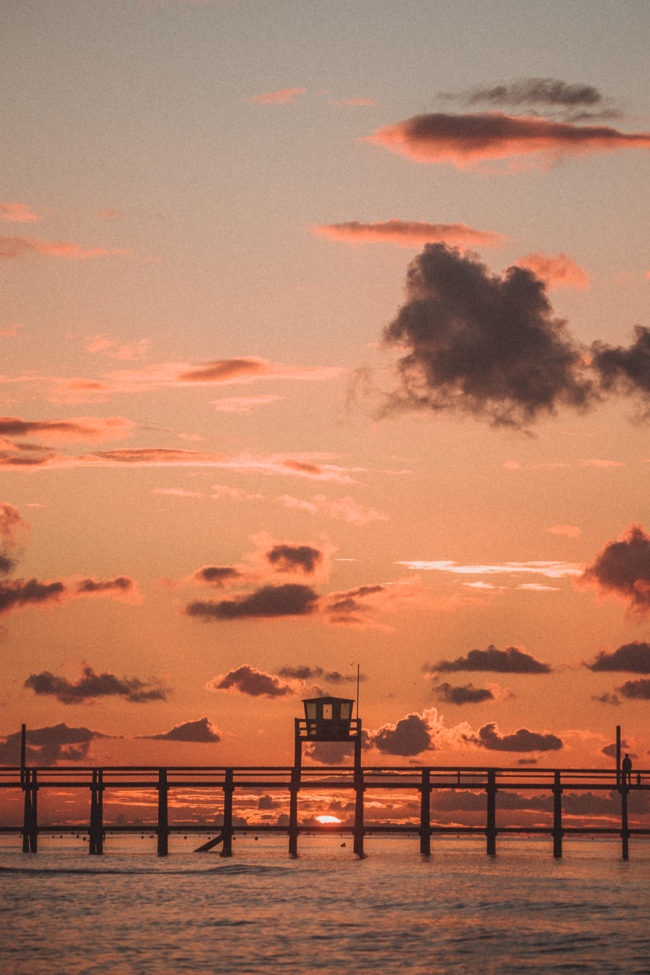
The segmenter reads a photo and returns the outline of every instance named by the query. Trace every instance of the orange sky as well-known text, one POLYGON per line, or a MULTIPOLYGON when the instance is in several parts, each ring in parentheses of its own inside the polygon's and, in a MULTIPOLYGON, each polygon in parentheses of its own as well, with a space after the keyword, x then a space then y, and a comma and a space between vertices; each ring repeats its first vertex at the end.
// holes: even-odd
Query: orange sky
POLYGON ((5 161, 0 213, 0 265, 5 283, 0 325, 0 637, 3 647, 1 760, 13 763, 20 723, 33 730, 32 761, 191 764, 289 763, 301 697, 324 692, 354 697, 358 664, 368 763, 609 765, 617 723, 638 767, 650 765, 650 513, 648 506, 650 379, 648 208, 647 3, 583 0, 561 7, 510 0, 499 4, 299 0, 143 4, 132 0, 21 0, 0 10, 0 31, 12 41, 3 66, 5 161))

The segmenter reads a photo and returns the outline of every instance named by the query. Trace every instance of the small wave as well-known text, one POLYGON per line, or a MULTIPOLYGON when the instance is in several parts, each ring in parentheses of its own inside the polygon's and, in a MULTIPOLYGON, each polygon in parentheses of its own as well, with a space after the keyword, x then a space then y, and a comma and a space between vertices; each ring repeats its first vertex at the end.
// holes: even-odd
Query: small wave
POLYGON ((238 875, 258 876, 264 874, 274 874, 283 873, 289 868, 278 866, 257 866, 232 864, 196 869, 157 868, 159 869, 132 867, 24 867, 0 866, 0 875, 5 874, 37 876, 58 876, 63 875, 102 876, 113 875, 130 876, 141 875, 165 877, 172 876, 187 876, 225 874, 229 876, 238 875))

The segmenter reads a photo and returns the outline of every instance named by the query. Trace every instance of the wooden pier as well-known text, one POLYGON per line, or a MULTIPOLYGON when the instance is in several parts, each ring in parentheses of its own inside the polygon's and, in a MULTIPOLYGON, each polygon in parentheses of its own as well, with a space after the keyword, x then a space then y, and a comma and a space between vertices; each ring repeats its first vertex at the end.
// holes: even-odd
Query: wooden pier
POLYGON ((420 854, 430 856, 433 838, 445 835, 483 835, 487 855, 496 855, 498 837, 510 835, 548 835, 556 858, 563 855, 563 838, 571 834, 620 836, 621 859, 628 860, 630 837, 650 835, 650 828, 630 828, 628 822, 629 793, 650 790, 650 770, 635 772, 634 781, 626 781, 616 769, 564 769, 469 767, 414 767, 356 766, 304 767, 297 763, 293 766, 185 767, 119 766, 91 767, 87 766, 17 767, 0 769, 0 790, 20 790, 23 798, 23 824, 0 825, 0 833, 21 835, 23 853, 37 854, 39 834, 88 833, 88 853, 95 855, 103 854, 105 833, 154 833, 157 839, 157 854, 164 857, 169 851, 169 835, 214 832, 215 836, 196 850, 200 853, 219 846, 222 857, 232 856, 234 834, 283 834, 288 837, 288 854, 298 856, 300 834, 332 833, 353 835, 353 854, 364 856, 364 838, 369 835, 411 835, 419 839, 420 854), (484 826, 443 825, 431 821, 431 797, 434 792, 453 790, 485 795, 484 826), (499 793, 547 793, 552 799, 552 823, 547 826, 507 826, 498 824, 499 793), (567 825, 563 819, 563 794, 608 793, 619 796, 616 822, 609 826, 567 825), (301 823, 299 816, 300 794, 354 793, 353 822, 330 824, 301 823), (392 823, 366 823, 364 797, 368 790, 374 794, 403 792, 419 794, 420 817, 410 822, 392 823), (84 824, 39 824, 38 793, 66 793, 77 790, 89 794, 88 818, 84 824), (282 824, 236 824, 236 794, 285 793, 289 821, 282 824), (169 818, 169 795, 190 790, 214 795, 215 813, 221 820, 220 825, 172 823, 169 818), (107 792, 121 798, 133 792, 149 794, 155 821, 130 825, 105 822, 104 801, 107 792))

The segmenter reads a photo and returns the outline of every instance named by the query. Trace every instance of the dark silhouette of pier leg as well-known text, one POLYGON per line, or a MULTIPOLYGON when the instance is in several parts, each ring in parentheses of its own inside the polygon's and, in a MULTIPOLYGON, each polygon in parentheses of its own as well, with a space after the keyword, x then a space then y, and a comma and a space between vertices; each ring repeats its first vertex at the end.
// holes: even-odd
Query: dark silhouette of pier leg
POLYGON ((233 817, 232 813, 233 807, 233 796, 234 790, 233 769, 227 769, 225 773, 225 779, 223 788, 224 792, 224 802, 223 825, 222 833, 223 839, 223 846, 220 857, 232 857, 233 817))
POLYGON ((495 769, 489 769, 487 775, 487 780, 486 791, 487 795, 486 848, 487 855, 494 856, 496 853, 496 795, 497 789, 495 781, 495 769))
POLYGON ((24 791, 24 811, 22 853, 37 853, 38 824, 37 813, 37 774, 35 769, 21 769, 22 784, 24 791))
POLYGON ((562 858, 563 833, 562 824, 562 799, 561 776, 559 771, 554 772, 554 784, 553 788, 554 802, 553 837, 553 856, 556 858, 562 858))
POLYGON ((620 789, 621 799, 621 831, 622 859, 626 862, 629 858, 629 840, 628 817, 628 789, 627 785, 623 784, 620 789))
POLYGON ((193 851, 196 853, 202 853, 207 852, 222 842, 223 842, 224 837, 222 832, 218 836, 210 840, 203 844, 198 848, 193 851))
POLYGON ((423 769, 421 775, 421 786, 420 784, 421 798, 420 829, 420 853, 425 856, 430 856, 430 798, 431 790, 429 769, 423 769))
POLYGON ((290 796, 289 825, 289 855, 296 858, 298 854, 298 836, 299 832, 298 823, 298 792, 300 785, 300 768, 294 767, 291 773, 290 796))
POLYGON ((353 852, 360 857, 364 857, 364 793, 365 789, 362 768, 356 767, 354 774, 355 802, 354 837, 353 852))
POLYGON ((168 856, 168 839, 169 835, 168 820, 168 794, 167 769, 159 769, 158 790, 158 814, 157 837, 157 852, 158 856, 168 856))
POLYGON ((103 854, 103 840, 104 836, 103 819, 103 769, 96 769, 92 771, 91 794, 91 802, 89 832, 89 854, 94 855, 99 855, 103 854))

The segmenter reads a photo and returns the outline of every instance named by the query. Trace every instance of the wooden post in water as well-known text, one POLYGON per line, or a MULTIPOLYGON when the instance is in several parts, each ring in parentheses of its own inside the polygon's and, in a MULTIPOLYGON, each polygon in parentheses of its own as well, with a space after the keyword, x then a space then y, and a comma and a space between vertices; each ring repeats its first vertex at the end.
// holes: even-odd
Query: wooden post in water
POLYGON ((36 769, 25 769, 21 771, 24 793, 24 810, 23 833, 22 852, 36 854, 37 850, 38 827, 37 808, 37 795, 38 789, 36 769))
POLYGON ((496 854, 496 795, 497 789, 495 779, 495 769, 489 769, 487 773, 487 786, 486 784, 487 803, 486 840, 487 838, 486 850, 487 854, 493 856, 496 854))
POLYGON ((620 788, 621 800, 621 829, 622 859, 626 862, 629 858, 629 840, 628 817, 628 788, 627 784, 624 780, 620 788))
POLYGON ((621 726, 617 724, 616 729, 616 781, 617 789, 621 784, 621 726))
POLYGON ((430 800, 431 790, 429 769, 423 769, 421 775, 421 783, 420 787, 421 797, 420 836, 420 853, 425 856, 430 856, 430 800))
POLYGON ((158 856, 168 856, 168 839, 169 835, 168 820, 168 792, 167 769, 159 769, 158 786, 158 813, 157 836, 157 852, 158 856))
POLYGON ((234 787, 233 768, 225 770, 225 779, 223 788, 224 792, 224 805, 222 835, 223 837, 223 846, 220 855, 222 857, 232 857, 233 817, 233 799, 234 787))
POLYGON ((104 836, 103 819, 103 769, 94 769, 92 773, 91 792, 91 802, 89 832, 89 854, 94 855, 99 855, 103 854, 103 840, 104 836))
POLYGON ((355 803, 354 836, 353 852, 360 857, 364 857, 364 782, 363 771, 360 766, 356 766, 354 773, 355 803))
POLYGON ((562 824, 562 800, 561 773, 555 770, 554 777, 553 793, 554 799, 553 840, 553 856, 556 858, 562 858, 563 833, 562 824))
POLYGON ((298 793, 300 786, 300 767, 294 767, 291 772, 290 795, 289 826, 289 855, 295 858, 298 854, 298 793))

